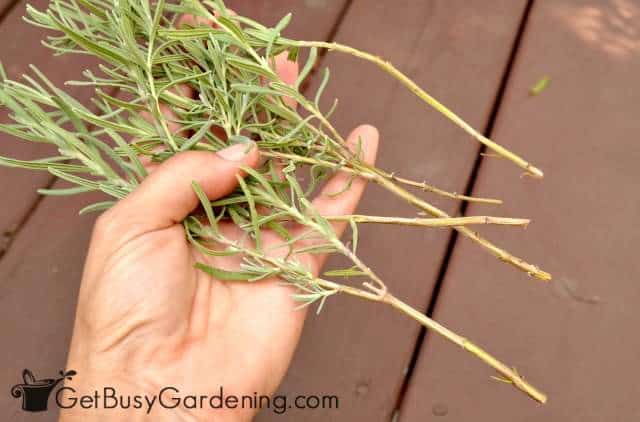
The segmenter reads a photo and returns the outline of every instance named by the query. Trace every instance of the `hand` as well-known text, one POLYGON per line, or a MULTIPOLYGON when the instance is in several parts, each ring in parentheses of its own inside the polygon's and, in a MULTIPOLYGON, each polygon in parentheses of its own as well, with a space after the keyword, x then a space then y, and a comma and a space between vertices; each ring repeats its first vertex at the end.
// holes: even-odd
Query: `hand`
MULTIPOLYGON (((163 387, 174 386, 181 394, 214 395, 223 387, 225 395, 270 395, 275 392, 289 365, 303 326, 305 313, 291 297, 293 290, 274 278, 252 283, 219 281, 194 268, 196 261, 228 269, 238 268, 240 257, 214 258, 200 254, 186 240, 181 221, 197 207, 198 200, 190 185, 196 180, 210 199, 221 198, 234 190, 241 166, 257 166, 260 158, 258 145, 234 145, 217 153, 191 151, 178 154, 152 171, 136 190, 99 218, 94 230, 82 280, 67 368, 79 372, 69 386, 76 390, 75 396, 101 391, 104 386, 114 387, 119 395, 156 395, 163 387)), ((327 194, 342 191, 349 181, 349 174, 336 174, 326 185, 313 204, 322 215, 352 214, 365 187, 365 180, 355 180, 349 189, 336 196, 327 194)), ((182 406, 170 411, 156 404, 151 410, 152 420, 250 420, 258 409, 225 408, 221 409, 188 409, 182 406)), ((86 410, 78 406, 61 412, 61 421, 122 420, 131 421, 145 417, 146 405, 141 409, 110 409, 86 410)), ((349 142, 354 148, 360 138, 366 162, 373 163, 377 149, 378 133, 372 126, 361 126, 350 135, 349 142)), ((297 256, 317 275, 324 259, 321 255, 297 256)), ((224 222, 220 227, 228 238, 239 239, 242 231, 230 222, 224 222)), ((276 233, 264 232, 264 245, 275 245, 283 241, 276 233)), ((336 223, 335 228, 339 234, 344 230, 344 223, 336 223)))

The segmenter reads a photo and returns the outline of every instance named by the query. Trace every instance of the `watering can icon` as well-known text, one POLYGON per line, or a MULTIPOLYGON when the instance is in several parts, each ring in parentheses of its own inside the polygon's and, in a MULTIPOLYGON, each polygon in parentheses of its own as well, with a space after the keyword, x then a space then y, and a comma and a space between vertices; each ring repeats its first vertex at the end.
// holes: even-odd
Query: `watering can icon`
POLYGON ((22 397, 22 409, 31 412, 37 412, 46 411, 50 394, 59 383, 66 379, 71 380, 74 375, 76 375, 76 371, 60 371, 60 378, 55 379, 51 378, 37 380, 30 370, 24 369, 22 375, 23 383, 14 385, 11 389, 11 394, 14 398, 18 398, 22 397))

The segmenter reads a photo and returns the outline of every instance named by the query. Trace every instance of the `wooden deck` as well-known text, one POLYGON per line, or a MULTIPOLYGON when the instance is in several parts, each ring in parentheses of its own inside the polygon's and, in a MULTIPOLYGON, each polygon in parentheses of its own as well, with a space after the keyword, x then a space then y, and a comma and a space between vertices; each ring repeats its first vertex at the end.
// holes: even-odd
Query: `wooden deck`
MULTIPOLYGON (((640 3, 632 0, 498 0, 477 1, 419 0, 385 1, 355 0, 227 0, 230 7, 270 24, 291 10, 295 17, 287 33, 297 38, 335 40, 385 56, 477 128, 539 165, 547 174, 543 181, 519 177, 519 170, 506 161, 480 155, 479 145, 435 112, 429 110, 377 68, 343 56, 326 54, 322 64, 331 67, 333 78, 326 96, 341 99, 335 122, 343 132, 364 121, 379 126, 382 136, 379 165, 415 179, 427 180, 449 190, 505 199, 504 206, 469 205, 431 198, 451 214, 532 217, 529 229, 482 229, 492 240, 550 271, 556 277, 550 285, 539 282, 499 262, 472 243, 445 230, 363 226, 360 251, 399 297, 489 349, 549 394, 549 403, 543 407, 490 378, 493 372, 472 357, 391 310, 345 297, 330 300, 327 312, 309 318, 298 352, 280 392, 287 394, 330 394, 340 396, 340 410, 292 410, 281 416, 263 411, 259 421, 534 421, 630 421, 640 419, 639 383, 640 261, 636 257, 640 236, 634 217, 639 216, 640 133, 638 76, 640 72, 640 3), (549 87, 537 96, 529 96, 529 88, 547 74, 551 79, 549 87)), ((10 389, 25 366, 39 373, 54 373, 64 367, 82 266, 93 218, 75 215, 88 198, 38 198, 35 189, 59 183, 47 175, 0 168, 0 354, 0 388, 10 389)), ((31 62, 44 69, 57 83, 70 78, 92 62, 53 58, 38 44, 43 33, 21 22, 26 1, 0 0, 0 58, 12 77, 22 74, 31 62)), ((380 215, 411 215, 412 211, 371 186, 360 211, 380 215)), ((34 417, 19 410, 13 397, 0 394, 0 420, 56 421, 54 410, 34 417)), ((41 149, 0 135, 0 155, 35 157, 45 154, 41 149)), ((73 94, 86 99, 91 93, 77 89, 73 94)), ((45 0, 30 2, 41 7, 45 0)))

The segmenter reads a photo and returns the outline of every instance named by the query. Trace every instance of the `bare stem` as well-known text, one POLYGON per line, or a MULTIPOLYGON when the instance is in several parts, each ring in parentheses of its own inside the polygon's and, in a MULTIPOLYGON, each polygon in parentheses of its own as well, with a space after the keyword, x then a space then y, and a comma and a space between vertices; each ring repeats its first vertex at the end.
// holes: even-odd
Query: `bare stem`
MULTIPOLYGON (((407 202, 427 212, 435 217, 444 218, 451 218, 448 214, 436 207, 417 197, 393 182, 390 177, 378 169, 365 163, 354 161, 350 162, 353 173, 369 179, 379 184, 407 202)), ((499 259, 512 265, 539 279, 546 281, 552 279, 550 274, 500 248, 489 241, 483 238, 477 233, 464 226, 453 226, 457 231, 474 241, 489 251, 499 259)), ((324 118, 318 110, 308 103, 303 103, 303 106, 312 114, 317 115, 322 124, 336 137, 341 145, 345 145, 345 141, 329 121, 324 118)))
POLYGON ((357 223, 400 224, 398 225, 432 227, 450 227, 467 225, 486 224, 502 225, 525 226, 531 223, 529 219, 486 216, 452 217, 446 218, 407 218, 378 216, 360 215, 342 215, 338 216, 325 216, 326 219, 332 221, 353 221, 357 223))
POLYGON ((528 382, 514 370, 491 355, 483 349, 472 342, 447 328, 388 293, 382 299, 377 295, 348 286, 325 280, 317 279, 317 283, 326 288, 337 291, 371 301, 385 303, 389 305, 418 322, 423 326, 435 332, 469 352, 493 368, 504 377, 506 381, 535 400, 544 404, 547 399, 546 395, 528 382))
POLYGON ((367 282, 363 283, 363 285, 376 294, 378 297, 383 298, 388 294, 388 289, 385 283, 378 276, 374 271, 361 261, 359 257, 348 248, 339 238, 335 237, 332 241, 336 248, 348 258, 371 280, 377 285, 375 286, 367 282))
MULTIPOLYGON (((552 280, 550 274, 500 248, 467 227, 465 226, 453 226, 457 231, 491 252, 495 256, 499 259, 512 265, 541 280, 546 281, 552 280)), ((425 211, 429 214, 439 218, 451 218, 447 213, 432 205, 416 197, 409 192, 385 178, 381 176, 372 180, 404 199, 411 204, 425 211)))
POLYGON ((499 373, 515 387, 528 395, 535 400, 544 404, 547 399, 546 395, 529 383, 514 370, 491 355, 483 349, 467 339, 457 334, 396 298, 388 294, 384 301, 422 324, 424 326, 436 332, 474 355, 496 370, 499 373))
POLYGON ((312 47, 321 48, 343 52, 373 63, 377 65, 400 82, 412 92, 426 103, 438 111, 477 140, 499 155, 513 162, 518 166, 534 177, 539 178, 543 178, 543 172, 519 156, 481 134, 462 119, 433 97, 426 92, 408 77, 400 71, 391 63, 379 57, 348 46, 337 43, 316 41, 298 41, 294 44, 299 47, 312 47))
MULTIPOLYGON (((353 173, 379 184, 406 201, 433 216, 439 218, 451 218, 447 213, 419 198, 394 183, 385 174, 380 174, 378 170, 364 165, 355 165, 353 168, 349 167, 340 167, 333 163, 306 157, 299 157, 283 153, 263 152, 265 156, 279 157, 316 164, 326 164, 331 167, 344 171, 353 173)), ((457 231, 491 252, 495 256, 502 261, 510 264, 541 280, 546 281, 552 280, 550 274, 498 247, 488 240, 482 237, 477 233, 464 226, 453 226, 457 231)))
POLYGON ((498 199, 475 197, 468 196, 452 192, 445 191, 424 182, 417 182, 390 174, 389 177, 393 180, 399 183, 417 188, 427 192, 431 192, 448 198, 470 202, 490 204, 500 205, 504 201, 498 199))
MULTIPOLYGON (((399 183, 418 188, 424 191, 430 192, 450 199, 461 200, 469 202, 491 204, 502 204, 502 201, 499 199, 476 197, 461 195, 457 193, 444 190, 428 184, 425 182, 418 182, 396 176, 378 169, 380 174, 399 183)), ((330 168, 338 168, 339 170, 354 174, 369 179, 375 178, 376 176, 366 173, 359 172, 350 167, 340 166, 329 161, 319 159, 272 151, 266 151, 262 150, 261 154, 268 157, 279 158, 315 165, 321 165, 330 168)))
MULTIPOLYGON (((380 289, 367 285, 368 291, 319 278, 315 278, 309 281, 329 290, 344 293, 364 299, 389 305, 418 322, 425 327, 434 331, 448 340, 456 344, 472 354, 496 370, 506 381, 525 393, 538 402, 545 403, 547 399, 546 395, 522 378, 516 371, 500 361, 472 342, 447 328, 388 293, 385 285, 372 271, 356 258, 354 262, 360 267, 380 285, 380 289)), ((245 254, 266 262, 284 273, 288 271, 285 261, 271 257, 233 241, 222 237, 215 239, 219 242, 240 250, 245 254)), ((350 251, 347 247, 342 253, 352 258, 350 251)), ((336 244, 340 249, 345 248, 339 239, 336 244)))

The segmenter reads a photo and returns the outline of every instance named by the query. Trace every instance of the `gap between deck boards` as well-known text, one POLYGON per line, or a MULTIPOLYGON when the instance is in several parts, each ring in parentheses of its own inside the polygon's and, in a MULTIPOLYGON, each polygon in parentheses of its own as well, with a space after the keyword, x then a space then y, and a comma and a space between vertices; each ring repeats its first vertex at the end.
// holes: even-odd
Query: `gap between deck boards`
POLYGON ((12 10, 20 1, 21 0, 14 0, 4 1, 0 0, 0 25, 4 22, 5 18, 10 14, 12 10))
MULTIPOLYGON (((513 69, 514 64, 520 49, 527 25, 535 0, 528 0, 523 12, 518 29, 514 38, 508 60, 505 66, 487 122, 483 131, 483 135, 491 139, 493 131, 513 69)), ((452 254, 460 235, 456 230, 452 230, 434 288, 430 300, 425 309, 425 313, 428 317, 432 318, 436 309, 438 298, 446 276, 452 254)), ((417 362, 424 348, 427 337, 427 329, 422 327, 416 341, 415 345, 402 386, 398 394, 393 419, 400 412, 409 386, 413 377, 417 362)), ((476 158, 463 194, 467 196, 472 196, 478 175, 485 158, 483 154, 486 150, 486 145, 479 145, 476 158)), ((458 215, 465 217, 469 203, 462 200, 458 210, 458 215)))

